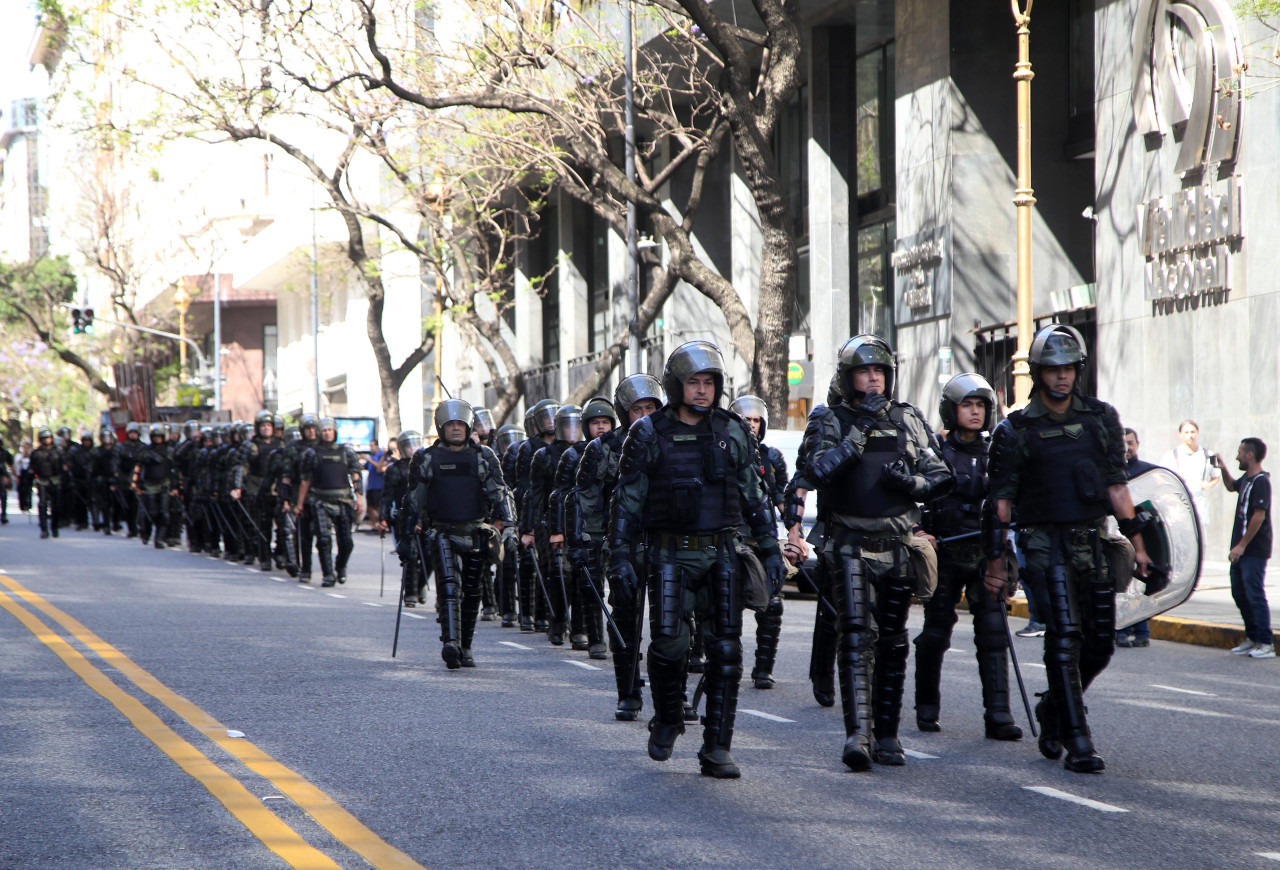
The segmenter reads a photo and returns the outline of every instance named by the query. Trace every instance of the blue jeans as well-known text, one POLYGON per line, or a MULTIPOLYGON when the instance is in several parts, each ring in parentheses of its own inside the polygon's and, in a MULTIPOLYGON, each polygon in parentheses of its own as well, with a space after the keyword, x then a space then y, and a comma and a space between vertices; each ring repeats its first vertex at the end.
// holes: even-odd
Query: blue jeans
POLYGON ((1269 607, 1264 587, 1267 559, 1256 557, 1242 557, 1230 566, 1230 576, 1232 596, 1243 618, 1247 638, 1259 644, 1271 644, 1273 640, 1269 607))
POLYGON ((1150 639, 1150 631, 1149 620, 1143 620, 1127 628, 1121 630, 1117 632, 1117 637, 1129 637, 1146 639, 1150 639))

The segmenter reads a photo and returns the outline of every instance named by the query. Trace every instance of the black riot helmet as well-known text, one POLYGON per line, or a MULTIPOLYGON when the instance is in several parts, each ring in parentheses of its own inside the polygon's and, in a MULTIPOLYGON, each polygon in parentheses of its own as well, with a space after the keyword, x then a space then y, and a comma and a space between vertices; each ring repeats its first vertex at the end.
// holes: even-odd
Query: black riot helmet
POLYGON ((610 420, 612 426, 616 428, 618 421, 612 404, 606 397, 598 396, 587 401, 582 410, 582 421, 585 427, 592 419, 605 418, 610 420))
POLYGON ((490 437, 493 433, 496 427, 494 417, 492 412, 489 408, 483 407, 473 408, 474 422, 474 433, 483 440, 490 437))
POLYGON ((520 427, 513 425, 504 425, 497 432, 494 438, 494 447, 499 456, 503 456, 511 447, 526 440, 520 427))
POLYGON ((327 416, 320 418, 318 429, 319 440, 326 443, 335 443, 337 439, 337 431, 335 418, 327 416), (329 432, 334 433, 331 439, 324 437, 329 432))
POLYGON ((162 442, 167 440, 167 426, 163 423, 151 424, 149 435, 149 439, 152 444, 157 443, 157 437, 162 442))
POLYGON ((126 426, 126 438, 132 440, 139 440, 141 436, 141 428, 139 423, 135 421, 130 421, 126 426), (139 438, 132 438, 136 435, 139 438))
MULTIPOLYGON (((1028 352, 1028 360, 1032 382, 1031 390, 1032 394, 1041 389, 1040 368, 1048 366, 1072 365, 1076 368, 1075 392, 1079 392, 1084 368, 1087 358, 1087 350, 1081 333, 1073 327, 1062 324, 1050 324, 1037 331, 1028 352)), ((1052 398, 1061 399, 1066 396, 1049 393, 1052 398)))
POLYGON ((433 418, 437 435, 440 439, 444 441, 444 425, 448 422, 458 421, 464 423, 467 429, 467 438, 475 427, 474 410, 468 402, 458 399, 446 399, 439 404, 434 411, 433 418))
POLYGON ((635 402, 645 399, 653 399, 659 407, 666 403, 666 395, 659 380, 651 374, 637 373, 623 378, 616 389, 614 396, 614 407, 620 420, 629 421, 630 408, 635 402))
POLYGON ((92 446, 94 442, 94 437, 91 431, 87 429, 82 429, 80 435, 81 444, 85 446, 92 446))
POLYGON ((844 398, 840 384, 840 378, 838 372, 830 379, 826 400, 827 407, 832 407, 844 403, 844 398))
POLYGON ((758 441, 763 443, 768 427, 769 420, 767 404, 760 397, 752 395, 745 395, 736 399, 730 404, 729 409, 740 416, 745 417, 751 416, 760 418, 761 424, 758 441))
POLYGON ((567 404, 558 408, 554 418, 554 428, 556 440, 574 444, 582 440, 583 426, 583 411, 578 405, 567 404))
POLYGON ((305 440, 306 436, 305 430, 309 427, 313 429, 312 439, 319 439, 320 419, 317 415, 309 413, 305 413, 300 417, 299 430, 305 440))
POLYGON ((863 397, 854 387, 853 376, 854 370, 863 366, 878 365, 885 368, 885 396, 890 399, 893 395, 896 377, 896 363, 893 351, 884 339, 871 334, 861 334, 846 341, 839 350, 837 360, 837 373, 840 391, 846 401, 857 402, 863 397))
POLYGON ((259 435, 263 434, 261 428, 264 424, 271 424, 273 428, 273 436, 275 433, 274 428, 275 424, 273 414, 269 411, 264 409, 256 413, 253 424, 253 433, 259 435))
POLYGON ((990 432, 993 426, 993 420, 996 403, 996 394, 989 382, 979 374, 971 372, 965 372, 952 377, 943 388, 939 406, 939 412, 944 428, 950 430, 957 427, 956 409, 967 398, 978 398, 982 400, 986 410, 982 431, 990 432))
POLYGON ((532 430, 530 437, 537 435, 553 434, 555 427, 555 416, 559 406, 553 399, 543 399, 535 404, 532 410, 532 430))
POLYGON ((47 438, 52 440, 53 436, 53 432, 47 427, 41 427, 37 433, 37 441, 42 442, 47 438))
POLYGON ((715 391, 711 405, 706 408, 690 406, 691 410, 699 414, 709 414, 714 407, 718 407, 724 392, 725 368, 720 350, 711 342, 704 340, 694 340, 682 344, 673 351, 665 364, 662 383, 668 398, 668 403, 674 408, 683 404, 683 387, 685 382, 695 374, 706 373, 711 374, 715 382, 715 391))
POLYGON ((415 430, 406 430, 399 433, 396 439, 401 458, 409 459, 422 447, 424 439, 421 433, 415 430))
POLYGON ((286 443, 290 444, 295 442, 301 440, 301 433, 298 427, 287 427, 284 434, 286 443))
POLYGON ((64 443, 68 443, 71 441, 72 431, 70 428, 64 425, 58 428, 56 432, 57 437, 63 440, 64 443))
POLYGON ((283 416, 277 413, 278 414, 273 414, 272 419, 275 436, 281 436, 285 431, 285 421, 283 416))
POLYGON ((188 420, 183 425, 182 430, 184 439, 193 440, 200 431, 200 427, 198 422, 193 420, 188 420))
POLYGON ((216 444, 218 439, 218 432, 216 428, 212 427, 205 427, 202 431, 202 435, 205 446, 212 446, 216 444))
POLYGON ((116 436, 114 431, 109 427, 103 426, 99 432, 99 441, 103 446, 108 446, 116 441, 116 436))
POLYGON ((523 419, 523 428, 526 440, 532 438, 537 434, 534 428, 533 420, 534 408, 530 407, 525 412, 523 419))

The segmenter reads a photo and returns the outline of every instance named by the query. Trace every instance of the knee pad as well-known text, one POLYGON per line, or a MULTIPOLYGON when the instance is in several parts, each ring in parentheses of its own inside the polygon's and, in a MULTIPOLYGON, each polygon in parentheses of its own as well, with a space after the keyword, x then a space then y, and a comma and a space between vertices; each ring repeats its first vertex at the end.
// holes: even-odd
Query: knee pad
POLYGON ((709 642, 707 650, 709 663, 718 673, 721 678, 727 680, 736 680, 741 678, 742 672, 742 647, 738 638, 718 638, 709 642))

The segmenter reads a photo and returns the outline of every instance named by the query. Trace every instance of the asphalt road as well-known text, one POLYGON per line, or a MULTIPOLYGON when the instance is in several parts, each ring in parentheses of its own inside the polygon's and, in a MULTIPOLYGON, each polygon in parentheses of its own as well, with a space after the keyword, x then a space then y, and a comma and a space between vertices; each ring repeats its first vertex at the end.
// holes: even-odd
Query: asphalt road
MULTIPOLYGON (((744 778, 717 782, 697 774, 698 727, 680 738, 671 762, 648 760, 644 722, 615 722, 612 669, 536 636, 481 622, 474 647, 479 668, 448 673, 441 662, 431 608, 419 608, 403 621, 399 656, 390 658, 396 581, 389 564, 387 597, 379 597, 378 538, 361 533, 350 583, 333 590, 302 587, 285 576, 84 532, 42 542, 23 516, 0 530, 0 695, 0 868, 225 868, 328 867, 527 868, 568 867, 987 868, 1280 867, 1280 660, 1250 660, 1217 650, 1155 641, 1149 649, 1121 650, 1087 696, 1096 741, 1109 766, 1102 776, 1075 775, 1040 757, 1030 736, 1017 745, 984 740, 971 632, 963 615, 944 669, 943 733, 916 733, 908 699, 902 741, 911 754, 906 767, 851 774, 839 762, 844 733, 839 710, 817 707, 806 680, 813 601, 788 601, 775 690, 742 689, 734 754, 744 778)), ((1044 688, 1038 639, 1017 640, 1031 690, 1044 688)))

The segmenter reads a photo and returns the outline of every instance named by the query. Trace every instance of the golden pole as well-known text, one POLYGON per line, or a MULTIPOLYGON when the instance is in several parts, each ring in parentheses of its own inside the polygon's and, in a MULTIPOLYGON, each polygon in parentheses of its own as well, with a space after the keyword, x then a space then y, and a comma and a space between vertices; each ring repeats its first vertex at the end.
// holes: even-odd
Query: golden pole
POLYGON ((1018 58, 1013 77, 1017 84, 1018 163, 1016 188, 1013 199, 1017 212, 1017 349, 1012 358, 1016 407, 1024 407, 1030 398, 1031 384, 1028 353, 1033 336, 1032 247, 1033 209, 1036 201, 1031 184, 1031 82, 1034 77, 1029 56, 1029 22, 1033 0, 1025 0, 1025 9, 1021 7, 1020 0, 1010 0, 1017 28, 1018 58))

